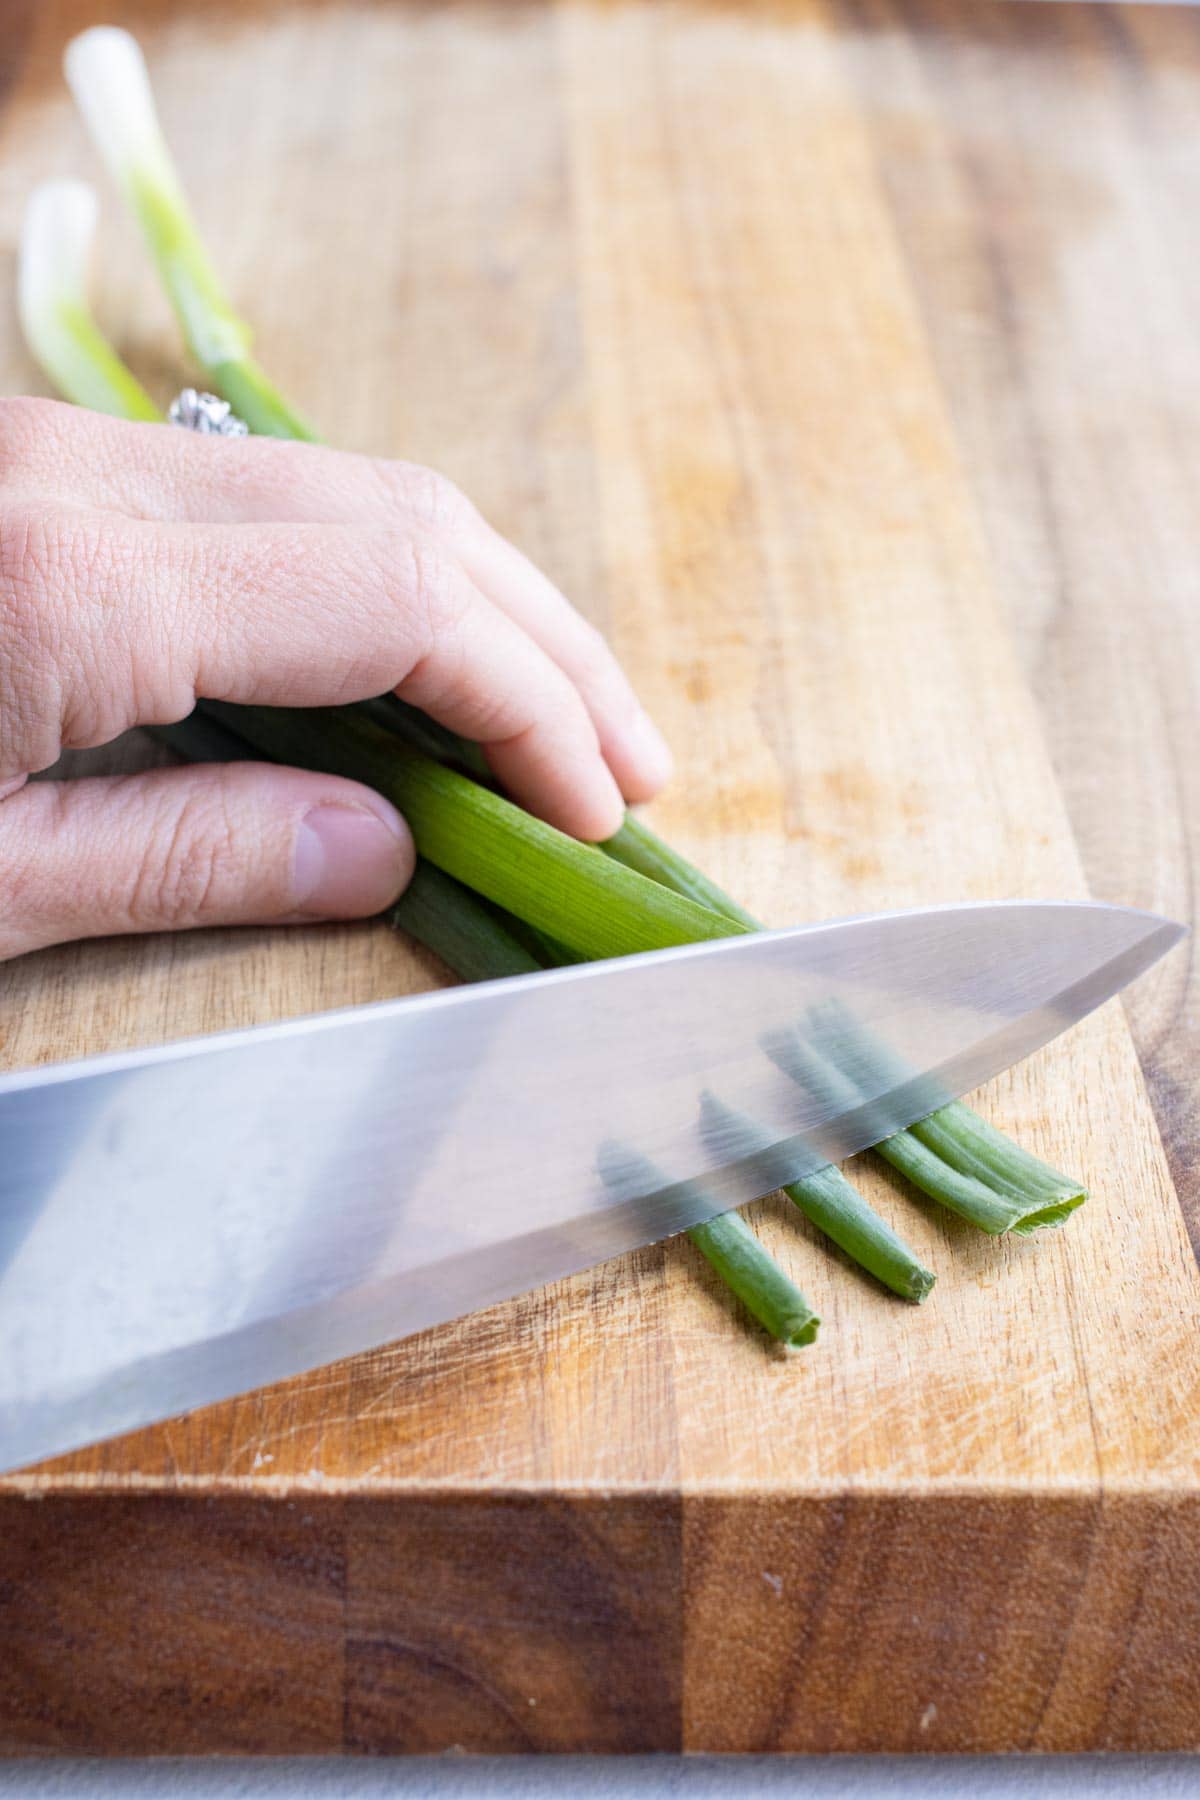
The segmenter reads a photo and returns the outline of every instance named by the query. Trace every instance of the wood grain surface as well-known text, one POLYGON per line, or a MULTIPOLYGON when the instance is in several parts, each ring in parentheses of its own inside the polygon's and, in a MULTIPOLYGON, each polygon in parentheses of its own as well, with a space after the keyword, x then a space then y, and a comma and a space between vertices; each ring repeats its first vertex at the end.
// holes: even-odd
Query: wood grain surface
MULTIPOLYGON (((1200 14, 1144 8, 862 0, 181 6, 130 0, 186 179, 269 367, 332 441, 442 467, 608 631, 678 750, 679 774, 654 823, 772 923, 928 901, 1089 894, 1191 916, 1197 860, 1199 625, 1194 521, 1200 428, 1200 14)), ((854 1178, 941 1276, 928 1305, 908 1310, 831 1255, 778 1199, 749 1215, 824 1315, 820 1345, 792 1359, 772 1354, 682 1240, 653 1248, 443 1329, 0 1481, 0 1746, 7 1750, 1154 1749, 1200 1746, 1200 1283, 1186 1224, 1200 1237, 1195 952, 1181 951, 1131 993, 977 1096, 980 1110, 1092 1187, 1092 1201, 1060 1234, 1014 1244, 974 1235, 864 1157, 854 1178)), ((100 943, 34 956, 0 970, 2 1058, 9 1066, 422 989, 445 974, 378 926, 100 943)), ((35 179, 93 167, 57 73, 64 39, 107 8, 0 3, 0 386, 38 390, 16 333, 12 273, 20 206, 35 179)), ((167 310, 111 201, 96 279, 102 317, 164 402, 186 375, 167 310)))

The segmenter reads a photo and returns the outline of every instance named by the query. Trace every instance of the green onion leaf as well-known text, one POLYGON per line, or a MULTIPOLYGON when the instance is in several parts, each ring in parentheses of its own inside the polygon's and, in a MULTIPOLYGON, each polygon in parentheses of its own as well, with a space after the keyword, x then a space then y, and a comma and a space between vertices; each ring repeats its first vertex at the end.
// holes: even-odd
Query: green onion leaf
MULTIPOLYGON (((876 1151, 935 1200, 993 1236, 1012 1231, 1020 1235, 1059 1225, 1086 1199, 1086 1190, 997 1132, 962 1102, 951 1100, 908 1129, 876 1144, 876 1151)), ((839 1084, 845 1096, 872 1096, 912 1081, 914 1074, 856 1023, 839 1005, 815 1009, 808 1022, 821 1056, 810 1058, 805 1083, 839 1084)), ((789 1046, 789 1057, 802 1053, 798 1034, 789 1046)))
MULTIPOLYGON (((802 1292, 770 1257, 737 1212, 727 1212, 687 1229, 687 1235, 723 1280, 771 1335, 789 1349, 807 1346, 816 1340, 820 1321, 802 1292)), ((619 1144, 603 1145, 598 1159, 601 1178, 624 1193, 632 1184, 638 1193, 651 1194, 672 1184, 646 1157, 619 1144)), ((684 1184, 690 1189, 703 1191, 703 1181, 684 1184)))
MULTIPOLYGON (((1086 1198, 1086 1189, 1027 1152, 985 1122, 961 1101, 943 1106, 921 1122, 874 1145, 875 1151, 926 1195, 990 1234, 1019 1233, 1060 1225, 1086 1198)), ((609 855, 754 930, 758 922, 704 874, 662 841, 644 822, 630 815, 618 833, 603 846, 609 855)), ((852 1069, 839 1067, 836 1044, 827 1035, 824 1050, 835 1062, 811 1055, 797 1035, 788 1072, 834 1105, 851 1105, 860 1094, 852 1069)), ((880 1056, 858 1032, 855 1052, 867 1058, 880 1056)), ((821 1196, 809 1193, 808 1198, 821 1208, 821 1196)), ((845 1059, 848 1044, 843 1040, 840 1053, 845 1059)))
POLYGON ((739 934, 741 927, 607 858, 598 848, 578 842, 470 779, 408 748, 368 716, 340 709, 235 708, 212 702, 207 709, 268 754, 289 762, 365 780, 389 797, 406 816, 421 856, 584 958, 599 959, 739 934))

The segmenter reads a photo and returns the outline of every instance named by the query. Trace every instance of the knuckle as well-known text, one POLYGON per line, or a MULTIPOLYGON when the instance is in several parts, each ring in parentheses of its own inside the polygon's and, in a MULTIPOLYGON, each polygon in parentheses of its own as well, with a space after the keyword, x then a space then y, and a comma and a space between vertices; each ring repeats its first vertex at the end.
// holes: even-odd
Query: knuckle
POLYGON ((174 928, 218 921, 236 877, 238 862, 238 836, 225 781, 218 780, 202 793, 188 795, 161 832, 152 833, 145 860, 136 877, 128 908, 131 922, 139 929, 174 928))
POLYGON ((27 771, 50 766, 62 748, 82 748, 110 741, 143 716, 155 716, 141 703, 140 660, 128 612, 128 596, 135 573, 126 534, 109 518, 42 505, 8 506, 0 515, 0 618, 4 627, 0 655, 0 691, 7 715, 0 725, 5 762, 11 760, 13 731, 19 732, 22 747, 19 759, 27 771))
POLYGON ((153 616, 135 598, 157 593, 134 527, 97 512, 11 498, 0 506, 0 780, 50 767, 64 748, 81 748, 109 742, 138 721, 179 718, 189 711, 195 694, 158 605, 153 616))
POLYGON ((395 581, 397 572, 405 609, 411 616, 417 640, 424 655, 435 649, 442 649, 459 638, 470 608, 470 593, 465 582, 460 579, 451 560, 442 554, 434 543, 422 536, 404 533, 394 543, 388 561, 395 581))

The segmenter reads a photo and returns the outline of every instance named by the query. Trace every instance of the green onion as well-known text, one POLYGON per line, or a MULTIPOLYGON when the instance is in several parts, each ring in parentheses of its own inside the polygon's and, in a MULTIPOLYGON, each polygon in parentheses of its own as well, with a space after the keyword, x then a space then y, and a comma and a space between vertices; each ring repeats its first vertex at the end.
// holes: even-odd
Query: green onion
POLYGON ((741 927, 607 858, 599 849, 566 836, 487 788, 413 750, 363 714, 345 709, 232 708, 209 702, 208 709, 260 749, 282 760, 366 780, 392 799, 408 820, 420 853, 437 866, 584 958, 600 959, 739 934, 741 927))
MULTIPOLYGON (((999 1134, 957 1101, 918 1127, 894 1134, 873 1148, 926 1195, 992 1235, 1011 1230, 1021 1233, 1060 1222, 1084 1199, 1084 1191, 999 1134), (987 1175, 974 1173, 985 1155, 996 1174, 996 1188, 987 1175)), ((835 1168, 829 1167, 782 1188, 790 1200, 856 1260, 905 1298, 921 1300, 936 1279, 835 1168), (854 1244, 876 1247, 859 1256, 854 1244)), ((618 832, 600 848, 623 865, 750 930, 762 929, 759 921, 631 813, 618 832)), ((428 744, 431 752, 462 760, 455 737, 438 726, 435 737, 425 733, 423 715, 406 708, 381 712, 378 717, 410 742, 428 744)), ((856 1103, 856 1089, 835 1067, 824 1064, 826 1103, 847 1107, 856 1103)), ((809 1075, 819 1061, 810 1055, 809 1075)))
MULTIPOLYGON (((856 1262, 902 1298, 918 1304, 927 1297, 937 1277, 921 1264, 909 1246, 871 1209, 837 1167, 829 1164, 801 1180, 781 1181, 781 1191, 822 1232, 856 1262)), ((704 1098, 702 1127, 716 1137, 726 1154, 731 1147, 745 1155, 779 1153, 773 1137, 754 1122, 709 1094, 704 1098)))
MULTIPOLYGON (((1060 1224, 1086 1199, 1086 1190, 1006 1138, 958 1100, 939 1108, 923 1121, 874 1145, 875 1150, 923 1193, 993 1236, 1010 1230, 1019 1234, 1060 1224)), ((700 871, 667 845, 642 821, 631 816, 603 849, 629 867, 716 911, 721 911, 747 929, 761 929, 757 921, 700 871)), ((807 1075, 798 1077, 835 1105, 850 1105, 858 1089, 845 1073, 811 1055, 797 1037, 792 1072, 804 1056, 807 1075)), ((859 1032, 856 1048, 864 1056, 872 1054, 859 1032)), ((826 1042, 826 1053, 834 1056, 836 1045, 826 1042)))
POLYGON ((360 704, 356 710, 363 710, 379 724, 399 736, 412 747, 471 776, 486 786, 496 786, 481 745, 457 734, 392 693, 360 704))
POLYGON ((83 32, 69 43, 63 60, 67 79, 86 125, 110 173, 143 231, 191 352, 253 431, 291 438, 310 438, 311 432, 248 353, 252 335, 225 294, 205 249, 160 127, 144 59, 135 38, 119 28, 100 26, 83 32))
POLYGON ((749 932, 763 929, 762 922, 743 908, 701 871, 657 836, 645 822, 633 814, 628 814, 619 831, 601 846, 606 853, 624 865, 713 911, 732 919, 749 932))
POLYGON ((95 324, 88 301, 88 267, 97 214, 96 194, 84 182, 58 179, 39 186, 29 199, 23 222, 19 264, 18 301, 21 324, 32 355, 57 388, 91 409, 127 418, 150 421, 162 415, 95 324))
MULTIPOLYGON (((908 1130, 883 1139, 873 1147, 881 1156, 931 1198, 993 1236, 1018 1227, 1026 1211, 978 1181, 939 1159, 908 1130)), ((819 1055, 796 1031, 772 1045, 772 1053, 779 1066, 825 1105, 849 1110, 863 1101, 864 1092, 827 1052, 819 1055)))
POLYGON ((1022 1235, 1063 1223, 1087 1198, 1087 1190, 1077 1179, 1061 1174, 1003 1134, 962 1102, 952 1101, 913 1126, 911 1135, 943 1162, 965 1172, 973 1171, 979 1180, 1028 1208, 1023 1217, 1015 1219, 1010 1229, 1022 1235))
POLYGON ((481 982, 536 972, 543 966, 491 907, 428 862, 419 858, 410 885, 386 915, 388 923, 431 949, 455 973, 466 982, 481 982))
MULTIPOLYGON (((420 857, 411 883, 386 915, 388 923, 425 945, 466 982, 482 981, 534 972, 547 965, 525 945, 510 921, 486 901, 420 857)), ((255 747, 227 724, 199 708, 180 723, 151 727, 154 736, 189 761, 212 762, 241 760, 253 755, 255 747)))
MULTIPOLYGON (((1009 1231, 1022 1235, 1061 1224, 1086 1199, 1086 1190, 1005 1137, 959 1101, 944 1104, 903 1133, 876 1146, 880 1153, 940 1202, 993 1234, 1009 1231)), ((809 1026, 823 1055, 827 1080, 833 1063, 850 1093, 875 1095, 913 1080, 913 1073, 859 1027, 841 1007, 824 1007, 813 1011, 809 1026)))
MULTIPOLYGON (((816 1341, 820 1320, 799 1288, 764 1252, 760 1243, 737 1212, 727 1212, 688 1229, 686 1234, 762 1327, 787 1348, 800 1348, 816 1341)), ((667 1178, 644 1156, 611 1144, 602 1149, 599 1161, 602 1177, 623 1191, 632 1179, 639 1192, 650 1193, 668 1186, 667 1178)))
POLYGON ((737 1211, 728 1211, 685 1232, 720 1277, 770 1335, 791 1350, 812 1344, 817 1338, 820 1320, 801 1290, 768 1255, 737 1211))

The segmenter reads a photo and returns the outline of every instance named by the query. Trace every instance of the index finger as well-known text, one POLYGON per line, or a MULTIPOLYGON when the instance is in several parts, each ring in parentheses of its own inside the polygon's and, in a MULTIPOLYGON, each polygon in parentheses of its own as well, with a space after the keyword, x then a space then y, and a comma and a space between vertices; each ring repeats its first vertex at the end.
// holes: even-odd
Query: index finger
POLYGON ((19 402, 4 408, 5 434, 19 452, 11 459, 18 480, 35 491, 107 509, 134 520, 216 525, 241 523, 352 524, 413 527, 442 543, 444 555, 458 559, 475 585, 547 653, 577 688, 595 726, 603 754, 629 803, 650 799, 670 776, 670 753, 605 639, 534 564, 492 527, 450 480, 418 465, 268 438, 229 440, 153 425, 133 424, 50 402, 19 402))
MULTIPOLYGON (((22 643, 9 636, 3 654, 21 674, 23 708, 8 711, 40 718, 53 705, 61 743, 103 743, 131 724, 165 722, 185 716, 198 697, 294 706, 342 705, 392 688, 452 729, 480 742, 500 780, 532 811, 574 835, 598 841, 618 829, 624 808, 583 702, 569 679, 534 641, 479 592, 456 561, 419 532, 384 526, 182 526, 123 520, 110 513, 31 513, 21 524, 22 643)), ((30 764, 19 745, 4 741, 0 779, 46 765, 43 757, 30 764)))

